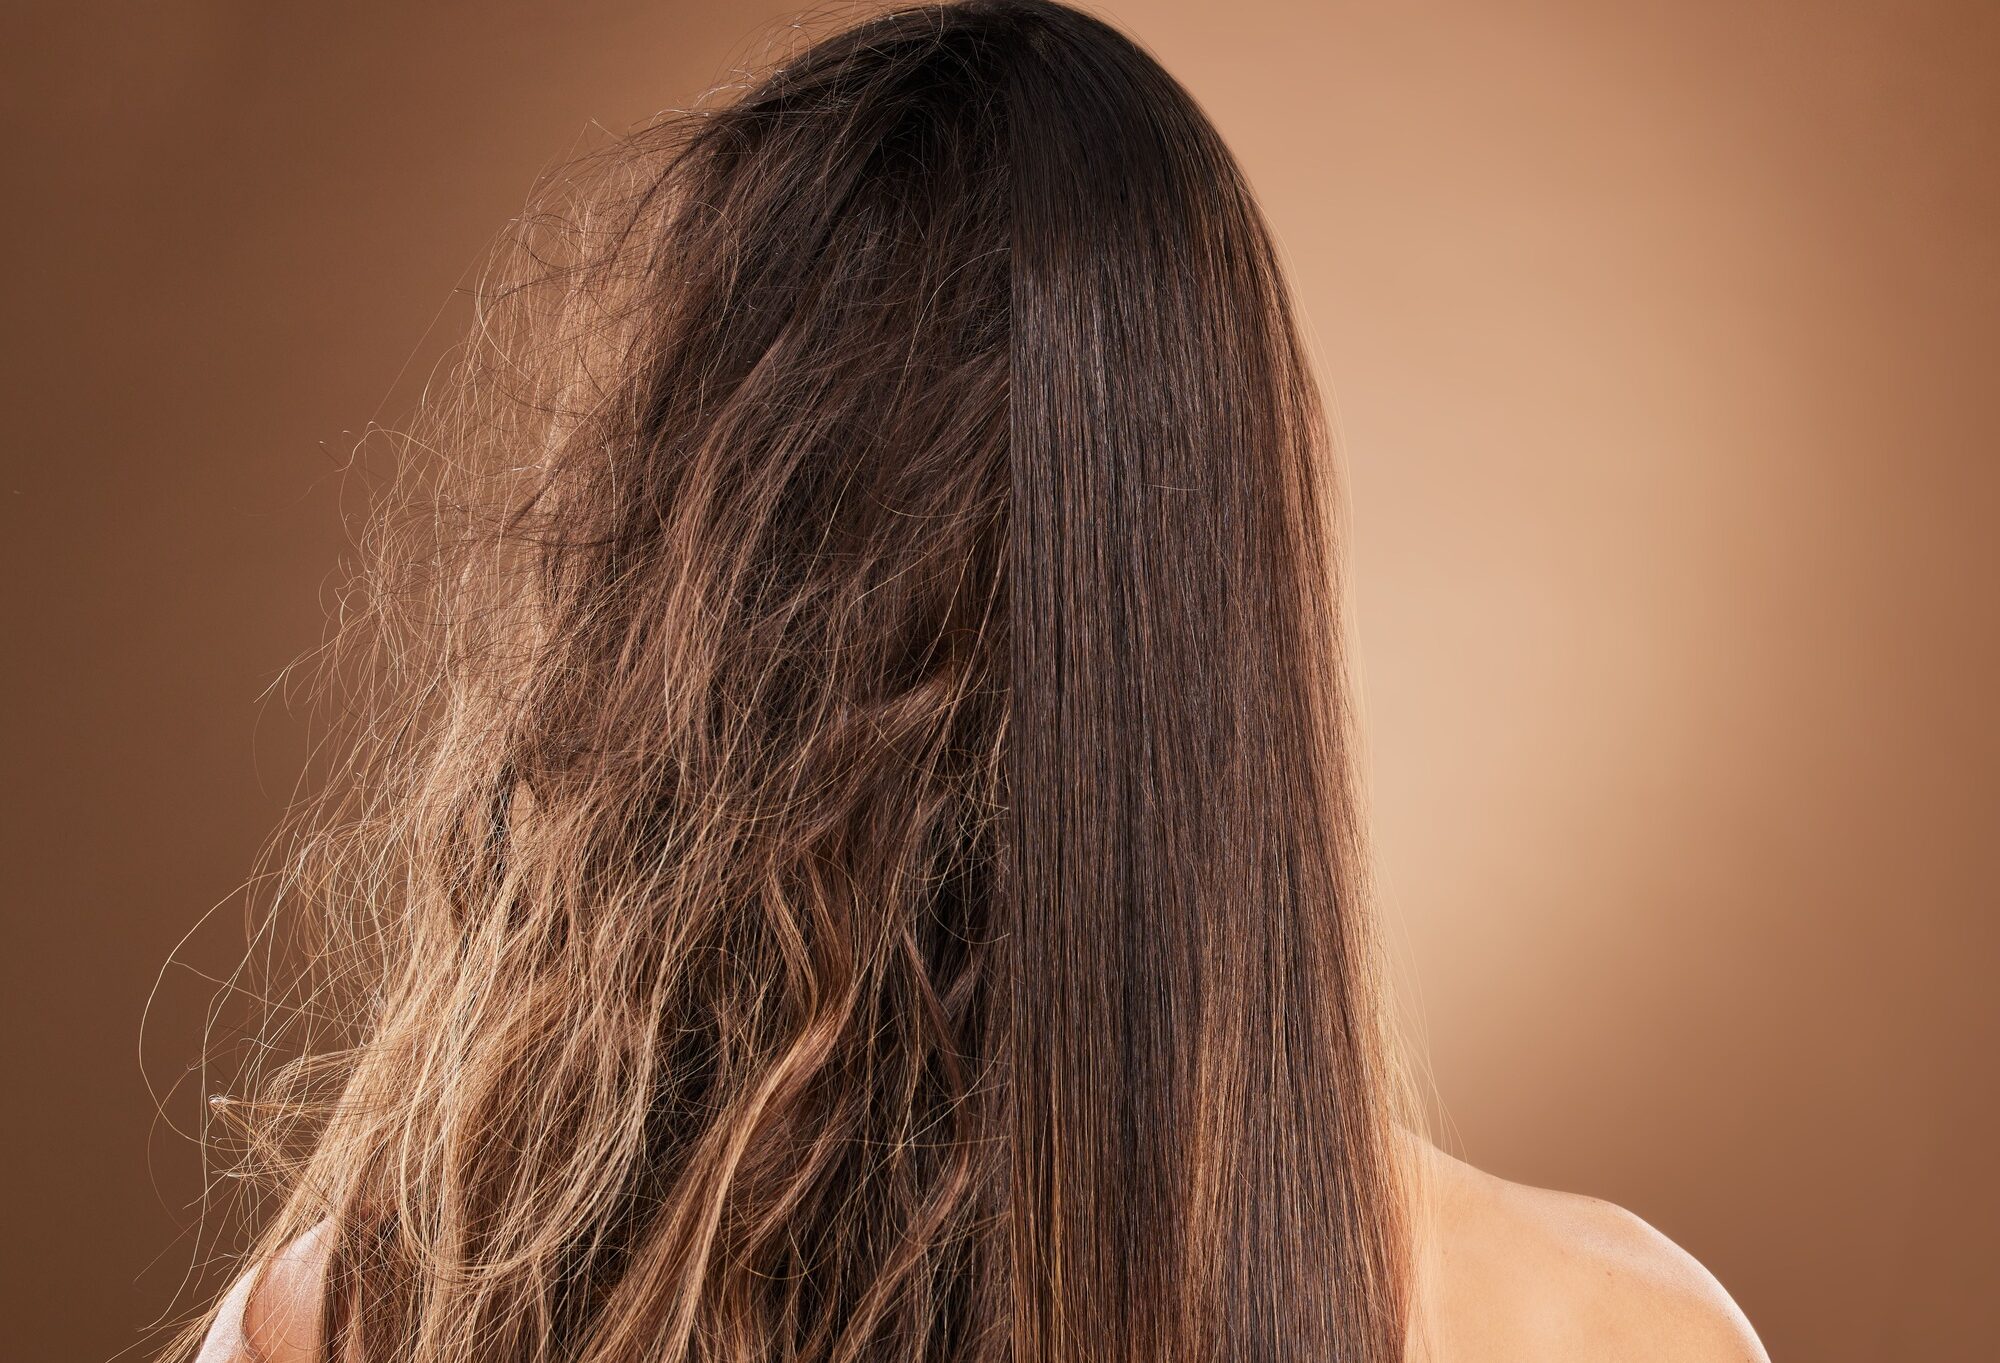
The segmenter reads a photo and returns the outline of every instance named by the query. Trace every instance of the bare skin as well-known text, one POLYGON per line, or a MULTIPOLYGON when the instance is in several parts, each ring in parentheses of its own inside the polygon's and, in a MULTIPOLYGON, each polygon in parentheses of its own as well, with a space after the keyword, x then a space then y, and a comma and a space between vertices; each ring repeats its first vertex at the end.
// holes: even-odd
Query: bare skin
POLYGON ((1411 1363, 1770 1363, 1744 1313, 1710 1273, 1688 1253, 1630 1211, 1597 1199, 1506 1182, 1446 1155, 1428 1142, 1413 1138, 1409 1145, 1416 1179, 1411 1363))
MULTIPOLYGON (((1687 1253, 1632 1213, 1601 1200, 1505 1182, 1452 1158, 1423 1140, 1411 1139, 1409 1151, 1417 1192, 1414 1221, 1413 1318, 1409 1363, 1770 1363, 1747 1319, 1712 1275, 1687 1253)), ((316 1234, 308 1233, 274 1264, 261 1289, 253 1294, 248 1274, 233 1289, 196 1363, 320 1363, 312 1327, 322 1268, 316 1234)))

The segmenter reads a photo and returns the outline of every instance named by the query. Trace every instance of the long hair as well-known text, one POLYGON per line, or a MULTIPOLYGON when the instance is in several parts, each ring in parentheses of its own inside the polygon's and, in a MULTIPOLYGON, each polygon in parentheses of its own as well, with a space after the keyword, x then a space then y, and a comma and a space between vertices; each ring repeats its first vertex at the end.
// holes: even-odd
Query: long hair
POLYGON ((976 0, 896 10, 810 44, 724 105, 667 116, 631 135, 523 223, 446 399, 431 403, 341 626, 339 772, 288 839, 278 898, 334 928, 292 1012, 335 1024, 226 1107, 279 1194, 256 1258, 314 1227, 326 1267, 319 1328, 328 1360, 488 1363, 1391 1360, 1403 1356, 1406 1263, 1391 1095, 1349 767, 1326 431, 1272 241, 1238 167, 1194 101, 1142 48, 1095 18, 1047 0, 976 0))

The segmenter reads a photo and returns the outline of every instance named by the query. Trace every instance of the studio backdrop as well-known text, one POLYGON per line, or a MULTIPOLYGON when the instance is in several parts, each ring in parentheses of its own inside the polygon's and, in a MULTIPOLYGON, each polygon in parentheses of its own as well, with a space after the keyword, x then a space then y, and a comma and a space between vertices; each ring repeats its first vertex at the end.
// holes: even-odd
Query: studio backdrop
MULTIPOLYGON (((1976 1362, 2000 1332, 1994 1272, 2000 738, 1995 617, 2000 281, 2000 11, 1979 0, 1645 4, 1119 0, 1104 11, 1148 44, 1203 102, 1243 161, 1281 239, 1336 413, 1377 888, 1444 1143, 1504 1177, 1613 1198, 1653 1222, 1714 1269, 1781 1360, 1976 1362)), ((9 1356, 24 1359, 131 1359, 148 1323, 194 1308, 233 1240, 200 1212, 208 1169, 188 1140, 211 1080, 195 1058, 234 1039, 205 1010, 244 950, 242 886, 307 757, 288 667, 320 643, 375 425, 398 423, 467 321, 462 286, 538 174, 660 107, 687 103, 785 39, 792 5, 692 0, 303 5, 185 0, 163 5, 33 4, 8 19, 5 430, 6 737, 9 1356)))

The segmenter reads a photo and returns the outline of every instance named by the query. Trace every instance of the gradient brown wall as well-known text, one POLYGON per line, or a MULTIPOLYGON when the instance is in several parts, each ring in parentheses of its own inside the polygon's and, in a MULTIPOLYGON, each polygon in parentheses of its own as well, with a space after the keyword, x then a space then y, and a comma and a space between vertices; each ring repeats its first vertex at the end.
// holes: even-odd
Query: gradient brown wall
MULTIPOLYGON (((1996 950, 1995 499, 2000 31, 1990 4, 1337 4, 1127 0, 1110 8, 1195 89, 1244 158, 1286 245, 1336 398, 1350 474, 1355 617, 1384 893, 1457 1148, 1501 1174, 1623 1201, 1693 1249, 1740 1298, 1778 1358, 1975 1360, 1995 1337, 1996 950)), ((302 724, 265 690, 321 636, 320 593, 342 548, 340 464, 371 419, 395 419, 462 318, 449 293, 532 180, 594 119, 614 127, 696 93, 767 39, 793 6, 775 3, 361 4, 335 8, 185 1, 163 7, 46 4, 10 21, 7 424, 8 1256, 12 1357, 109 1359, 175 1295, 191 1251, 174 1237, 202 1180, 192 1149, 155 1123, 138 1062, 142 1009, 175 942, 220 902, 164 977, 146 1027, 146 1072, 187 1122, 204 983, 241 949, 237 888, 298 769, 302 724)))

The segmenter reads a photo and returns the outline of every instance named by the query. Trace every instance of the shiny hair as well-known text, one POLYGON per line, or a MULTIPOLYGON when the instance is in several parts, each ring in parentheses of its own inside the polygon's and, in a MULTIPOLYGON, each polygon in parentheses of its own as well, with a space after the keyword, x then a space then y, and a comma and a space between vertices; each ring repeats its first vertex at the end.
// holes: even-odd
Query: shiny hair
POLYGON ((1272 240, 1237 165, 1193 99, 1138 45, 1094 17, 1048 0, 975 0, 894 10, 809 44, 726 104, 662 117, 562 182, 505 253, 450 391, 430 404, 339 627, 340 769, 285 842, 279 898, 332 925, 295 1012, 336 1026, 223 1109, 278 1192, 253 1263, 315 1226, 326 1266, 318 1320, 327 1359, 457 1363, 1391 1360, 1402 1357, 1407 1273, 1393 1083, 1368 924, 1341 661, 1329 441, 1272 240))

